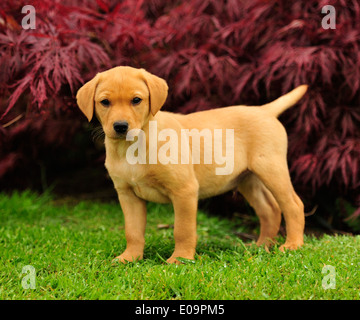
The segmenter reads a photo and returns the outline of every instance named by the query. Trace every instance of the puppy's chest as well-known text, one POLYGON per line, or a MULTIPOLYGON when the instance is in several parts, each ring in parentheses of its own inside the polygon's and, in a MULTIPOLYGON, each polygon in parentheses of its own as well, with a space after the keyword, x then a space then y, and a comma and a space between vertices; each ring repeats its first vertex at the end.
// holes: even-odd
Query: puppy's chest
POLYGON ((126 162, 122 161, 118 161, 117 163, 111 163, 107 162, 106 164, 109 174, 113 181, 115 188, 120 188, 125 185, 130 186, 136 195, 140 198, 148 201, 164 203, 169 203, 169 198, 163 193, 165 193, 161 185, 158 184, 155 180, 151 178, 151 174, 149 174, 146 165, 138 164, 131 165, 126 162))

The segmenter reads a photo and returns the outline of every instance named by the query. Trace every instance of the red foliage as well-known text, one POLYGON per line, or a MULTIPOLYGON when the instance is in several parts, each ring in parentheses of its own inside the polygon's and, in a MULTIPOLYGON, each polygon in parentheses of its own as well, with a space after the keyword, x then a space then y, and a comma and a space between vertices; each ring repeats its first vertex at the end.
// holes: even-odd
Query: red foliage
MULTIPOLYGON (((234 104, 260 104, 275 98, 302 83, 308 83, 311 89, 298 106, 285 113, 281 118, 289 133, 289 162, 296 186, 310 199, 317 199, 318 190, 328 190, 327 196, 344 198, 358 208, 355 215, 360 215, 360 90, 360 6, 357 0, 321 1, 207 0, 181 1, 153 0, 149 1, 126 0, 119 2, 110 0, 36 1, 4 0, 0 6, 0 91, 3 98, 0 102, 0 124, 5 124, 20 114, 24 115, 22 119, 0 131, 0 175, 16 166, 22 156, 19 148, 7 146, 13 134, 12 126, 31 125, 37 122, 73 117, 81 121, 74 113, 76 109, 74 95, 81 84, 99 71, 115 65, 125 64, 145 68, 167 80, 171 89, 165 109, 184 113, 234 104), (36 30, 22 30, 20 23, 23 16, 21 9, 24 4, 32 4, 36 9, 36 30), (336 29, 323 29, 321 7, 332 4, 336 10, 336 29)), ((51 144, 45 139, 38 144, 51 144)))

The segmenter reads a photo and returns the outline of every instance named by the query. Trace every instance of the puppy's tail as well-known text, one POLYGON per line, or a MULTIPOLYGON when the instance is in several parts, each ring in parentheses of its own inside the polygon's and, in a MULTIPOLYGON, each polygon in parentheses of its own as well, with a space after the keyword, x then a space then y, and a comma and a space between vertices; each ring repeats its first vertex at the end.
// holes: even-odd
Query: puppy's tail
POLYGON ((269 103, 264 105, 260 108, 265 109, 269 112, 269 113, 276 117, 277 117, 287 109, 297 103, 303 96, 306 92, 308 87, 308 85, 301 85, 296 88, 290 92, 269 103))

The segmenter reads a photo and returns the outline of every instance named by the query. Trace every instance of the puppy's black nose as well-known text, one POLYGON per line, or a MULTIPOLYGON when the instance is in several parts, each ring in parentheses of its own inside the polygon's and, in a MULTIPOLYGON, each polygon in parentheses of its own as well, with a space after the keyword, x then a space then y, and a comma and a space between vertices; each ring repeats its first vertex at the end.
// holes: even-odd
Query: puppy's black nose
POLYGON ((113 127, 115 131, 116 132, 120 134, 123 134, 127 132, 128 128, 128 123, 125 121, 118 121, 113 124, 113 127))

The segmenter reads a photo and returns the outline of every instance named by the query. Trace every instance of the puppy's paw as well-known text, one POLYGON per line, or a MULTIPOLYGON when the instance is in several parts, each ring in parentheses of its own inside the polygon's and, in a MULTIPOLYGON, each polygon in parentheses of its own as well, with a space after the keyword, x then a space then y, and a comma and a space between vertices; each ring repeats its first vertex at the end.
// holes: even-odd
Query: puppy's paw
POLYGON ((277 241, 275 239, 268 237, 266 238, 259 238, 257 242, 256 243, 257 246, 262 246, 262 245, 269 248, 272 246, 277 244, 277 241))
POLYGON ((138 261, 143 259, 143 255, 142 254, 127 252, 125 250, 125 252, 113 259, 112 262, 114 263, 118 262, 122 263, 126 264, 125 263, 138 261))
POLYGON ((173 254, 166 262, 169 264, 184 264, 188 262, 185 260, 188 260, 192 262, 195 262, 194 256, 192 255, 185 255, 187 256, 181 255, 177 255, 173 254), (187 262, 184 262, 185 261, 187 262))
POLYGON ((300 248, 303 244, 303 242, 301 241, 297 242, 285 242, 285 244, 281 245, 279 249, 280 251, 284 252, 285 250, 286 249, 291 250, 295 250, 300 248))
POLYGON ((171 256, 170 258, 165 261, 169 264, 180 264, 182 263, 178 260, 177 259, 177 258, 171 256))

